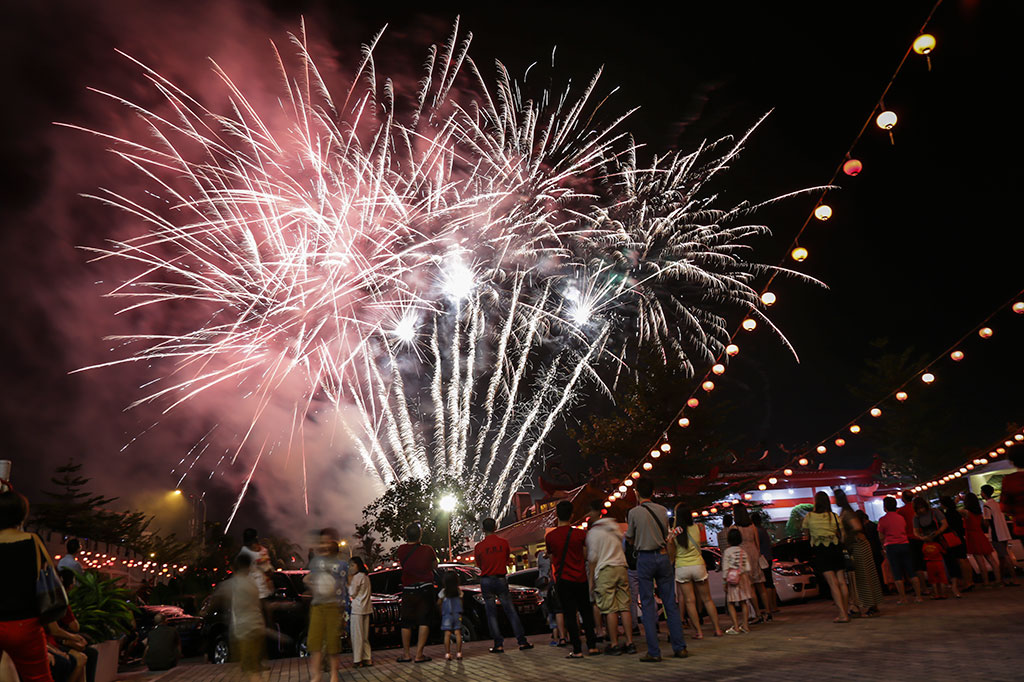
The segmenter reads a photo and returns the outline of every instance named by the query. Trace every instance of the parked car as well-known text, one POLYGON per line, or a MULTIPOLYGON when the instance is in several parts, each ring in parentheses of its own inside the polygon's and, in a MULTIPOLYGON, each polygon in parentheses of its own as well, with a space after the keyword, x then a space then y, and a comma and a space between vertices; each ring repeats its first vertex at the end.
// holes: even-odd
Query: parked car
POLYGON ((831 596, 828 586, 823 576, 817 573, 813 567, 813 555, 808 538, 788 538, 773 544, 773 552, 775 568, 776 586, 781 602, 790 599, 806 599, 818 596, 831 596), (783 589, 790 593, 790 597, 783 597, 783 589), (785 587, 780 580, 780 576, 786 583, 785 587))
MULTIPOLYGON (((311 598, 303 582, 303 577, 309 572, 304 570, 273 571, 270 575, 274 591, 267 599, 266 613, 268 617, 266 651, 269 658, 275 658, 308 655, 306 649, 306 631, 311 598)), ((230 617, 227 606, 215 591, 205 602, 201 612, 203 623, 203 640, 209 660, 214 663, 225 663, 231 658, 229 625, 230 617)))
MULTIPOLYGON (((793 558, 783 551, 782 555, 776 553, 772 564, 773 578, 780 603, 797 600, 803 600, 818 596, 818 580, 810 564, 798 558, 793 558)), ((721 553, 718 547, 707 546, 701 549, 708 569, 712 599, 717 607, 724 609, 726 605, 724 581, 721 572, 721 553)), ((773 549, 774 554, 776 550, 777 544, 773 549)))
POLYGON ((139 613, 136 617, 136 630, 130 638, 122 655, 126 660, 141 659, 145 647, 143 642, 155 625, 155 617, 162 614, 166 619, 166 624, 175 628, 178 632, 181 643, 183 656, 188 657, 200 655, 203 650, 203 619, 186 613, 181 607, 170 605, 139 605, 139 613))
MULTIPOLYGON (((372 572, 370 576, 374 612, 371 618, 371 641, 397 637, 400 631, 401 567, 395 566, 372 572)), ((435 571, 435 586, 439 591, 444 573, 451 571, 459 573, 463 595, 463 637, 467 642, 490 636, 483 599, 481 592, 479 569, 474 566, 459 564, 440 564, 435 571)), ((518 585, 510 582, 510 590, 515 608, 526 632, 540 632, 546 625, 542 619, 540 606, 542 600, 537 590, 532 587, 518 585)), ((431 625, 431 634, 440 635, 440 610, 434 609, 431 625)), ((502 610, 498 609, 499 622, 504 632, 511 633, 511 628, 502 610)))

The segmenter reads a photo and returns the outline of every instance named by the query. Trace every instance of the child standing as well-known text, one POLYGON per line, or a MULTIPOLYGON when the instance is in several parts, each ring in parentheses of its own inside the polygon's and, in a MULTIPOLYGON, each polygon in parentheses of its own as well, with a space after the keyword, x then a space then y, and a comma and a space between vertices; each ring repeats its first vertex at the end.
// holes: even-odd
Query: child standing
POLYGON ((451 641, 452 633, 455 634, 457 648, 455 657, 458 661, 462 659, 462 646, 463 642, 461 625, 463 608, 462 599, 463 594, 459 584, 459 575, 453 571, 449 571, 444 576, 442 589, 438 593, 439 602, 442 612, 441 629, 444 633, 445 659, 451 661, 451 641))
POLYGON ((369 639, 370 617, 372 613, 371 588, 367 568, 363 560, 359 557, 353 557, 351 562, 355 570, 350 579, 349 588, 349 593, 351 600, 351 609, 350 630, 354 664, 356 668, 373 666, 369 639))
POLYGON ((949 582, 943 558, 944 550, 938 542, 929 541, 922 544, 922 551, 925 561, 928 580, 934 591, 933 599, 946 599, 945 589, 949 582))
POLYGON ((753 592, 750 576, 751 568, 748 555, 741 547, 743 540, 742 535, 738 528, 732 527, 727 534, 727 541, 729 546, 722 555, 721 569, 725 583, 728 612, 734 625, 727 630, 726 634, 734 635, 749 632, 747 612, 745 606, 745 602, 753 598, 753 592), (737 611, 742 620, 741 624, 737 611))

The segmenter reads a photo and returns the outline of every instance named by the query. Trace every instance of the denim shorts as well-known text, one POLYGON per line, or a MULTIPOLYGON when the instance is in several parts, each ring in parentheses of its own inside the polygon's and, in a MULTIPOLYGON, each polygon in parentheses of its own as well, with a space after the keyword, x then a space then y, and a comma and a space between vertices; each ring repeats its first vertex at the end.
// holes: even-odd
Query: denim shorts
POLYGON ((442 618, 440 630, 453 632, 461 629, 462 619, 462 612, 452 614, 445 614, 442 618))

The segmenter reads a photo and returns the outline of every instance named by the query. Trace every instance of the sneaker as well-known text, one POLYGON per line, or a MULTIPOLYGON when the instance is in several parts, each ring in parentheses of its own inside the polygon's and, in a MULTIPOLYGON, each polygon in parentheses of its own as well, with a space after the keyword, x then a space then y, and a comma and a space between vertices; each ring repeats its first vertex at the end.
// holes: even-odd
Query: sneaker
POLYGON ((634 655, 638 653, 637 648, 634 643, 628 643, 623 649, 623 654, 634 655))
POLYGON ((528 642, 523 644, 519 645, 519 650, 529 650, 534 648, 534 644, 528 642))
POLYGON ((622 655, 623 651, 622 648, 608 644, 603 651, 604 655, 617 656, 622 655))
POLYGON ((688 658, 688 650, 684 648, 685 649, 679 650, 674 652, 673 657, 676 658, 688 658))
POLYGON ((639 661, 644 662, 662 662, 662 656, 651 656, 647 654, 639 658, 639 661))

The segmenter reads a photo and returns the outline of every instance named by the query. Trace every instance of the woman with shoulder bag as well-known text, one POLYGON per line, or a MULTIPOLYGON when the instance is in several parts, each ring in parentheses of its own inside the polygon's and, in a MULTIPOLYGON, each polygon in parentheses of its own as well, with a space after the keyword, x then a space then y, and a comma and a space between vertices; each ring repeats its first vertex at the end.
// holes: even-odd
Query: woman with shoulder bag
POLYGON ((845 561, 842 547, 843 533, 838 517, 832 512, 829 496, 825 491, 819 491, 815 496, 814 510, 806 515, 803 521, 803 528, 810 533, 810 542, 814 558, 815 571, 823 575, 829 587, 835 604, 840 613, 832 622, 839 623, 849 623, 849 593, 845 577, 845 561))
POLYGON ((850 584, 850 601, 857 606, 858 613, 863 616, 873 616, 878 615, 883 596, 871 545, 864 532, 860 519, 851 506, 844 491, 838 488, 833 491, 836 504, 840 509, 840 519, 846 539, 846 550, 852 560, 853 579, 850 584))
MULTIPOLYGON (((54 577, 56 571, 49 556, 38 537, 21 529, 28 516, 29 504, 24 496, 13 490, 7 482, 0 480, 0 563, 4 568, 4 583, 0 600, 0 653, 7 653, 13 662, 21 682, 53 682, 48 659, 44 625, 40 618, 40 603, 37 599, 37 585, 42 567, 49 563, 54 577)), ((66 610, 66 597, 63 604, 66 610)))
POLYGON ((952 497, 942 495, 939 499, 943 514, 949 527, 947 531, 941 536, 942 543, 946 551, 944 556, 954 595, 958 597, 961 592, 973 589, 972 569, 967 559, 964 522, 952 497))

